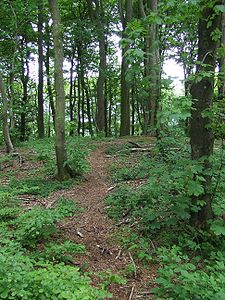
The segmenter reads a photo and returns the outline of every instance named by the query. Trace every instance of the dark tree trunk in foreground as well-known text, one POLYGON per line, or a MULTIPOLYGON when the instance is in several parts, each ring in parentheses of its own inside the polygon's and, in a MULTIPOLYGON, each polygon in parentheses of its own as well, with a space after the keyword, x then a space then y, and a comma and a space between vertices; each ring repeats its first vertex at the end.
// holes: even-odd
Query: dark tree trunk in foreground
MULTIPOLYGON (((218 80, 219 78, 218 85, 218 99, 220 100, 224 98, 225 96, 225 57, 224 52, 219 59, 219 69, 218 80)), ((221 17, 220 29, 221 31, 221 38, 220 47, 223 48, 225 47, 225 13, 223 13, 221 17)), ((225 0, 223 0, 221 4, 225 4, 225 0)))
POLYGON ((213 133, 210 127, 210 119, 204 116, 203 112, 210 109, 214 95, 214 74, 216 63, 216 54, 217 42, 212 39, 212 34, 219 24, 219 16, 214 16, 214 10, 206 6, 203 10, 201 19, 199 21, 198 36, 199 34, 198 55, 198 63, 196 69, 196 76, 200 76, 200 72, 207 72, 212 75, 203 77, 192 85, 191 90, 191 94, 193 99, 191 123, 190 138, 192 153, 192 159, 195 160, 203 159, 204 169, 201 175, 205 178, 204 187, 204 194, 197 197, 193 197, 193 205, 199 200, 203 200, 205 204, 199 208, 198 212, 192 214, 192 224, 199 227, 207 227, 207 221, 213 218, 212 204, 211 201, 212 197, 211 192, 211 184, 212 178, 210 174, 211 166, 209 158, 213 153, 214 138, 213 133), (207 22, 212 19, 212 26, 208 27, 207 22))
POLYGON ((38 123, 38 137, 43 139, 44 135, 44 114, 43 101, 44 103, 43 94, 44 81, 43 66, 44 59, 43 48, 43 25, 44 11, 43 0, 39 0, 38 3, 38 67, 39 65, 38 74, 38 123))
MULTIPOLYGON (((129 83, 127 82, 126 75, 128 69, 128 65, 126 59, 125 54, 129 48, 129 46, 126 46, 126 47, 122 49, 122 54, 121 75, 121 116, 120 135, 123 136, 130 135, 130 102, 129 83)), ((123 11, 123 5, 122 0, 119 0, 119 10, 123 29, 122 38, 126 37, 125 31, 127 26, 127 23, 131 21, 132 17, 132 0, 126 0, 125 3, 126 7, 125 11, 125 15, 123 11)))
POLYGON ((59 180, 64 180, 68 179, 73 175, 71 170, 67 162, 67 157, 65 137, 65 95, 63 82, 63 42, 61 20, 57 0, 49 0, 49 4, 51 15, 53 22, 53 30, 54 52, 55 81, 56 103, 56 149, 57 171, 58 171, 57 176, 59 180))
POLYGON ((13 152, 14 150, 13 144, 12 144, 9 131, 8 120, 8 101, 6 92, 6 88, 1 74, 0 75, 0 92, 2 99, 2 124, 4 140, 6 148, 6 152, 9 153, 13 152))

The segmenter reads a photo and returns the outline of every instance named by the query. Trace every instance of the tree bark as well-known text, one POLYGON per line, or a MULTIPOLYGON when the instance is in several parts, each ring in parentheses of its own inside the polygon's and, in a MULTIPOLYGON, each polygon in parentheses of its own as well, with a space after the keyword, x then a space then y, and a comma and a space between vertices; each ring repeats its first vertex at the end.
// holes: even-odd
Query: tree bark
POLYGON ((73 86, 75 83, 73 77, 74 69, 73 71, 74 65, 74 58, 72 55, 71 59, 70 76, 70 83, 69 100, 69 106, 70 124, 70 130, 69 135, 72 136, 74 135, 74 111, 75 99, 75 95, 73 94, 75 90, 73 86))
MULTIPOLYGON (((218 84, 218 99, 220 100, 224 98, 225 96, 225 55, 223 54, 222 53, 220 58, 219 56, 219 65, 218 84)), ((220 27, 221 32, 221 36, 220 47, 224 49, 225 45, 225 13, 222 13, 220 27)), ((222 0, 222 4, 225 5, 225 0, 222 0)), ((224 53, 224 51, 221 52, 224 53)))
POLYGON ((24 141, 27 139, 26 132, 26 111, 28 99, 28 92, 29 72, 29 59, 30 53, 28 49, 27 50, 28 47, 26 39, 23 39, 21 43, 22 43, 22 51, 26 50, 25 58, 24 58, 22 53, 22 65, 21 80, 23 88, 22 105, 22 110, 20 116, 20 141, 24 141))
POLYGON ((6 89, 1 73, 0 76, 0 91, 2 98, 2 105, 3 103, 2 110, 2 123, 4 140, 6 148, 6 152, 9 153, 13 152, 14 150, 14 149, 10 136, 9 128, 8 123, 8 101, 7 96, 6 89))
MULTIPOLYGON (((156 135, 157 115, 157 102, 159 101, 160 91, 160 65, 159 52, 158 31, 158 27, 155 23, 148 25, 147 32, 145 39, 145 49, 146 53, 145 68, 145 75, 148 80, 149 84, 149 91, 148 95, 147 104, 144 110, 144 135, 156 135)), ((147 0, 147 8, 151 13, 157 14, 158 8, 158 0, 147 0)), ((146 16, 145 9, 144 10, 143 0, 139 0, 139 4, 140 12, 143 18, 146 16)))
POLYGON ((68 179, 73 175, 71 170, 67 162, 67 156, 65 136, 65 93, 64 89, 63 68, 63 39, 61 21, 59 9, 58 5, 57 0, 49 0, 49 4, 51 15, 53 21, 53 25, 52 30, 53 30, 54 52, 55 81, 56 103, 56 150, 57 172, 57 176, 60 181, 68 179))
POLYGON ((46 32, 47 36, 46 41, 46 56, 45 65, 47 81, 47 86, 49 101, 51 110, 52 118, 53 122, 54 130, 56 130, 55 125, 56 121, 55 120, 55 106, 53 94, 52 87, 50 69, 50 35, 49 26, 47 22, 46 24, 46 32))
POLYGON ((198 32, 199 39, 198 48, 198 63, 196 66, 196 76, 200 76, 200 79, 193 83, 191 89, 191 94, 193 99, 192 110, 190 134, 190 140, 193 160, 197 160, 202 159, 204 169, 201 175, 206 180, 203 184, 204 188, 204 194, 197 197, 192 198, 194 206, 198 200, 204 201, 204 205, 200 207, 198 212, 192 214, 191 219, 192 224, 199 227, 207 227, 207 221, 213 218, 213 213, 211 200, 212 196, 210 191, 212 178, 210 174, 211 164, 209 159, 213 152, 214 138, 212 130, 210 127, 210 119, 204 116, 204 110, 210 110, 214 95, 214 75, 216 63, 216 56, 217 42, 212 39, 212 34, 219 24, 219 16, 215 16, 214 9, 206 6, 202 9, 202 15, 199 21, 198 32), (211 74, 211 76, 200 75, 199 72, 207 72, 207 74, 211 74), (208 21, 212 19, 212 25, 208 27, 208 21))
POLYGON ((44 61, 43 46, 43 31, 44 7, 43 0, 39 0, 38 3, 38 68, 38 118, 38 137, 40 138, 44 138, 44 106, 43 108, 44 101, 43 94, 44 82, 43 65, 44 61))
POLYGON ((97 130, 100 134, 105 132, 105 92, 106 70, 107 66, 106 59, 106 39, 105 32, 104 15, 104 11, 103 2, 99 0, 91 1, 93 0, 87 0, 88 9, 90 17, 95 23, 96 29, 99 48, 99 73, 97 81, 97 85, 96 90, 97 94, 96 121, 97 130), (94 4, 95 7, 93 7, 93 2, 94 4))
MULTIPOLYGON (((123 136, 130 135, 130 91, 129 93, 130 86, 126 79, 127 69, 128 71, 128 66, 125 55, 128 50, 129 50, 129 46, 127 46, 122 49, 122 54, 121 75, 121 116, 120 135, 123 136)), ((122 23, 123 30, 122 34, 122 38, 126 38, 125 29, 126 31, 127 23, 131 21, 132 17, 132 0, 126 0, 125 3, 126 7, 125 12, 125 16, 123 10, 122 0, 118 1, 120 15, 122 23)))

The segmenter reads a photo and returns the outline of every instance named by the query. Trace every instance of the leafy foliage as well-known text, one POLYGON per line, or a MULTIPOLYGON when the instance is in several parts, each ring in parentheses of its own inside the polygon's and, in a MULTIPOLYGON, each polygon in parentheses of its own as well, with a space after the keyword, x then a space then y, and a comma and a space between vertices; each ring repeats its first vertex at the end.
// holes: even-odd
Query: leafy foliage
POLYGON ((199 260, 194 263, 190 262, 190 259, 187 255, 183 254, 181 248, 174 246, 170 249, 166 248, 159 249, 158 257, 162 266, 159 270, 159 276, 156 281, 159 286, 153 290, 156 295, 158 300, 169 299, 173 300, 178 299, 194 299, 198 300, 203 299, 207 300, 216 299, 223 299, 224 295, 224 290, 225 278, 224 274, 225 268, 225 262, 221 255, 214 261, 208 261, 206 269, 201 269, 204 263, 199 260))

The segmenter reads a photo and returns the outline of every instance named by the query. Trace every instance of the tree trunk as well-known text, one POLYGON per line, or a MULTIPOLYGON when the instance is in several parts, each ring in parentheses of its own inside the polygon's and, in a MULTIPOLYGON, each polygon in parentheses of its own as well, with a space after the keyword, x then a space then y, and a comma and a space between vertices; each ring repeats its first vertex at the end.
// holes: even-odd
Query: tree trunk
POLYGON ((49 0, 49 4, 51 15, 53 21, 53 25, 52 30, 53 30, 54 52, 55 81, 56 103, 56 150, 57 172, 57 176, 60 181, 68 179, 73 175, 71 170, 67 162, 67 156, 65 136, 65 96, 63 74, 63 41, 61 21, 59 9, 58 5, 57 0, 49 0))
POLYGON ((46 41, 46 57, 45 64, 47 80, 47 88, 48 92, 49 100, 52 116, 53 123, 54 129, 55 130, 56 130, 55 125, 56 121, 55 120, 55 106, 53 94, 51 81, 50 66, 50 35, 49 26, 47 22, 46 25, 46 32, 47 36, 46 41))
POLYGON ((8 102, 5 85, 1 73, 0 75, 0 91, 2 98, 2 102, 3 106, 2 107, 2 123, 4 140, 6 148, 6 152, 9 153, 13 152, 14 150, 14 149, 10 136, 9 128, 8 123, 8 102))
POLYGON ((99 0, 91 1, 93 0, 87 0, 89 14, 91 18, 95 23, 98 41, 99 49, 99 75, 98 75, 96 91, 97 93, 96 120, 97 132, 104 132, 105 130, 105 90, 106 70, 107 66, 106 59, 106 38, 105 34, 104 15, 104 11, 103 2, 99 0), (93 5, 94 2, 94 7, 93 5))
MULTIPOLYGON (((220 51, 224 54, 221 54, 221 57, 219 57, 219 66, 218 83, 218 99, 220 100, 224 98, 225 96, 225 58, 224 51, 220 51)), ((221 38, 220 47, 224 49, 225 45, 225 13, 222 13, 221 20, 220 28, 221 32, 221 38)), ((225 5, 225 0, 222 0, 222 4, 225 5)))
MULTIPOLYGON (((125 57, 125 53, 129 50, 129 46, 126 46, 126 47, 122 49, 122 54, 121 75, 121 116, 120 135, 123 136, 130 135, 130 101, 129 84, 126 79, 126 74, 128 69, 128 65, 125 57)), ((125 1, 126 5, 126 11, 124 16, 122 5, 122 0, 119 0, 119 10, 121 18, 123 29, 122 38, 126 38, 125 29, 126 31, 127 23, 131 21, 132 17, 132 0, 127 0, 125 1)))
MULTIPOLYGON (((145 39, 145 49, 146 53, 145 70, 145 75, 149 82, 149 91, 148 95, 147 104, 144 110, 145 111, 144 116, 144 135, 156 135, 157 115, 157 102, 159 101, 160 91, 160 65, 159 52, 158 31, 158 27, 155 23, 148 25, 147 32, 145 39)), ((147 7, 150 12, 157 15, 158 7, 158 0, 147 0, 147 7)), ((142 17, 147 17, 144 9, 143 0, 139 0, 139 6, 142 17)))
MULTIPOLYGON (((22 111, 20 115, 20 141, 24 141, 27 139, 26 132, 26 111, 28 99, 28 92, 29 72, 29 63, 28 61, 30 53, 29 52, 27 49, 27 42, 25 39, 25 48, 26 54, 25 61, 23 57, 22 60, 22 68, 21 79, 23 88, 22 105, 22 111)), ((22 51, 24 50, 22 47, 22 51)), ((23 40, 22 43, 24 42, 23 40)))
POLYGON ((38 3, 38 67, 39 65, 38 72, 38 121, 38 137, 43 139, 44 135, 44 111, 43 104, 44 100, 43 95, 44 80, 43 67, 44 58, 43 49, 43 29, 44 9, 43 0, 39 0, 38 3))
POLYGON ((211 182, 212 178, 210 174, 211 164, 209 159, 213 152, 214 138, 212 130, 210 127, 210 119, 204 116, 204 111, 210 109, 214 95, 214 75, 216 63, 216 56, 217 42, 212 39, 212 34, 219 24, 219 17, 215 16, 213 8, 209 8, 206 4, 203 9, 201 18, 199 21, 198 33, 199 37, 198 52, 198 63, 196 66, 196 77, 201 72, 206 72, 212 76, 202 76, 194 82, 191 88, 191 93, 193 100, 190 134, 190 138, 192 154, 192 159, 195 160, 203 159, 203 163, 204 169, 201 175, 206 180, 203 184, 204 188, 204 194, 197 197, 193 197, 193 205, 199 200, 204 201, 205 204, 200 207, 198 212, 192 214, 191 220, 193 225, 203 228, 207 226, 207 221, 213 218, 213 214, 211 202, 212 195, 211 194, 211 182), (212 20, 212 26, 207 26, 208 20, 212 20))
POLYGON ((75 84, 73 78, 73 73, 74 61, 74 57, 71 58, 70 76, 70 83, 69 100, 69 106, 70 124, 70 130, 69 135, 72 136, 74 135, 74 128, 73 130, 74 124, 74 111, 75 99, 75 95, 73 95, 74 90, 73 85, 75 84))

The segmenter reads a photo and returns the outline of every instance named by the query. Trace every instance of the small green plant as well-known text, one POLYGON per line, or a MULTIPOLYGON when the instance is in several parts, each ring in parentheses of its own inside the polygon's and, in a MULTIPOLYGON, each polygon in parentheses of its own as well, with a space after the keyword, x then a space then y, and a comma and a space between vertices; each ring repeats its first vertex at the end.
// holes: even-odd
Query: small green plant
POLYGON ((63 198, 65 197, 61 197, 56 203, 54 207, 55 211, 56 210, 59 217, 59 218, 63 218, 71 216, 74 216, 77 211, 77 208, 75 203, 74 200, 63 198))
POLYGON ((50 193, 55 191, 58 190, 69 187, 72 183, 74 181, 70 180, 65 182, 60 182, 56 180, 51 179, 45 179, 42 177, 35 176, 37 177, 33 178, 17 179, 15 179, 10 182, 9 189, 10 190, 12 194, 16 195, 23 194, 27 194, 38 195, 42 197, 47 197, 50 193))
POLYGON ((15 227, 15 238, 24 246, 35 247, 37 243, 45 241, 49 239, 57 230, 55 223, 59 218, 58 214, 54 211, 49 209, 33 208, 33 209, 22 214, 14 221, 12 223, 15 227))
POLYGON ((71 255, 78 254, 84 254, 85 252, 85 246, 84 246, 80 244, 76 244, 70 241, 64 241, 63 243, 59 244, 52 242, 46 244, 43 250, 33 253, 33 256, 36 260, 49 261, 56 263, 64 262, 65 263, 69 263, 73 262, 73 256, 71 255))
POLYGON ((121 233, 120 238, 121 243, 123 244, 126 249, 132 253, 132 255, 140 261, 144 263, 148 263, 152 261, 152 254, 154 250, 150 244, 150 242, 147 238, 147 237, 140 236, 140 234, 129 228, 125 227, 121 233))
POLYGON ((0 209, 0 222, 4 221, 8 221, 16 218, 18 214, 21 210, 21 209, 14 207, 5 207, 0 209))
POLYGON ((126 284, 127 281, 121 275, 113 273, 112 272, 111 270, 105 270, 97 274, 100 279, 102 282, 102 286, 105 288, 111 285, 112 284, 126 284))

